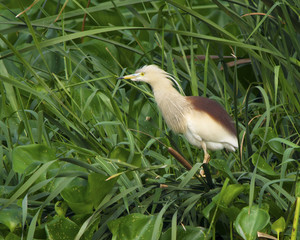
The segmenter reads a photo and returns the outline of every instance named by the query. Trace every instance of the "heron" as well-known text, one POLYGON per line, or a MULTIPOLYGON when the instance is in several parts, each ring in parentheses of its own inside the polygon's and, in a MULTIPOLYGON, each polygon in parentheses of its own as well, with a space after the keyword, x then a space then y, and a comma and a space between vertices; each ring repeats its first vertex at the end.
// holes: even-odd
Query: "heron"
POLYGON ((154 96, 156 102, 168 127, 177 134, 182 134, 190 144, 204 150, 204 158, 203 163, 206 164, 210 161, 210 156, 207 150, 219 150, 226 149, 233 152, 238 148, 238 140, 235 125, 232 119, 223 107, 217 102, 208 98, 199 96, 184 96, 178 92, 174 86, 174 83, 178 84, 172 76, 156 65, 146 65, 135 71, 135 73, 121 77, 119 78, 134 81, 139 81, 147 83, 151 86, 154 96))

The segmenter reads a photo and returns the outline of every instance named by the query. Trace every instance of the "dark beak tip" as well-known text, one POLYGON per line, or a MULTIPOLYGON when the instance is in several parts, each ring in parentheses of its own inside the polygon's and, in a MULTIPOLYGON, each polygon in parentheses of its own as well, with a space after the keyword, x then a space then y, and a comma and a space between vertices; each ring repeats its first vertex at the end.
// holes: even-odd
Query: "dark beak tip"
POLYGON ((124 79, 124 77, 118 77, 117 79, 119 80, 120 79, 124 79))

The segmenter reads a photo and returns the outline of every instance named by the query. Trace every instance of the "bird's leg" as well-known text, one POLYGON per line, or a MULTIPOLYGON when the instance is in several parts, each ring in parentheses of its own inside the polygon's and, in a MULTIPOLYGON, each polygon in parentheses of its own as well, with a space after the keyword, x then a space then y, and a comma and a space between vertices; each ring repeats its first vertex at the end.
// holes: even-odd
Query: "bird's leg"
POLYGON ((204 158, 203 163, 208 164, 210 159, 210 155, 206 152, 204 154, 204 158))
POLYGON ((206 164, 209 162, 210 158, 210 156, 207 151, 205 142, 201 141, 201 146, 204 152, 204 158, 203 163, 206 164))
POLYGON ((201 177, 205 178, 206 177, 203 167, 201 167, 200 172, 201 177))
POLYGON ((207 152, 206 146, 205 142, 202 141, 200 142, 202 147, 204 151, 204 158, 202 167, 200 171, 200 174, 201 176, 206 178, 207 183, 210 188, 213 188, 213 184, 209 168, 208 167, 208 163, 210 159, 210 155, 207 152))
MULTIPOLYGON (((201 142, 201 146, 204 151, 204 158, 203 162, 205 165, 208 161, 207 158, 209 159, 210 157, 208 153, 207 154, 206 146, 205 142, 201 141, 200 144, 201 142)), ((200 171, 200 175, 203 177, 206 177, 203 167, 201 167, 200 171)))

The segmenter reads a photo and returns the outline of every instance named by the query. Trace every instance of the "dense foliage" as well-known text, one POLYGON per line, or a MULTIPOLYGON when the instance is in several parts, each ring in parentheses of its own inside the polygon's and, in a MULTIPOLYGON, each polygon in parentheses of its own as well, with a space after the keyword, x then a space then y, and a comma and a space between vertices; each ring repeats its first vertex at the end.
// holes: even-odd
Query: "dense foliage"
POLYGON ((0 141, 0 239, 174 239, 255 239, 262 233, 268 239, 299 239, 300 186, 299 181, 300 91, 300 6, 298 0, 204 1, 189 0, 159 1, 140 0, 108 1, 11 0, 0 3, 0 141), (181 136, 173 134, 166 126, 156 106, 149 86, 116 79, 146 64, 158 64, 178 79, 186 95, 202 95, 220 102, 237 123, 240 149, 234 154, 223 151, 211 152, 210 168, 212 183, 198 176, 204 152, 193 147, 181 136), (177 150, 194 167, 188 171, 168 151, 169 146, 177 150))

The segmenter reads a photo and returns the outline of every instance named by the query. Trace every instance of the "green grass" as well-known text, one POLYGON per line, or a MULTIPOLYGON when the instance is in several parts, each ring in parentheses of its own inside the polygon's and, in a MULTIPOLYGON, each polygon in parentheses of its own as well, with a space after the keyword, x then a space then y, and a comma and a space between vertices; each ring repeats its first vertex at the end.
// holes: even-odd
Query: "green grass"
POLYGON ((0 140, 0 239, 251 239, 256 239, 258 231, 283 239, 295 239, 299 238, 299 179, 300 103, 299 99, 300 81, 299 63, 300 46, 299 3, 293 0, 283 1, 219 1, 139 1, 92 1, 87 9, 84 1, 40 1, 20 17, 14 17, 30 5, 32 1, 11 1, 0 4, 0 140), (212 152, 209 166, 212 176, 212 185, 197 176, 203 159, 203 152, 193 147, 181 136, 176 135, 167 128, 155 103, 149 86, 116 79, 146 64, 158 64, 176 77, 186 95, 203 95, 221 103, 235 120, 238 131, 240 148, 235 154, 224 151, 212 152), (193 167, 188 172, 168 151, 169 146, 177 150, 193 167), (66 6, 59 16, 65 2, 66 6))

